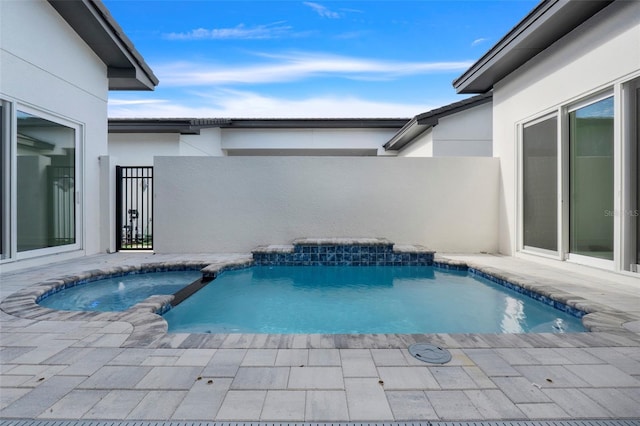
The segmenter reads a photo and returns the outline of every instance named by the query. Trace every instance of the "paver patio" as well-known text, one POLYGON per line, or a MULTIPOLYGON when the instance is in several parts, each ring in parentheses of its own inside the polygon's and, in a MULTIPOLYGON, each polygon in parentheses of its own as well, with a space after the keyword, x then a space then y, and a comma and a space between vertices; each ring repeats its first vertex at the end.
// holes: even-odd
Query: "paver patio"
POLYGON ((121 253, 91 257, 1 274, 0 297, 12 314, 0 310, 0 418, 144 420, 315 421, 466 420, 597 418, 640 418, 640 278, 564 266, 558 267, 513 258, 487 255, 449 255, 448 259, 473 263, 544 287, 546 291, 599 307, 592 320, 595 332, 562 335, 546 334, 492 335, 271 335, 249 334, 211 335, 166 334, 153 314, 132 316, 88 315, 48 315, 31 319, 28 310, 21 314, 7 297, 43 281, 91 270, 166 261, 201 261, 211 263, 244 259, 247 255, 154 255, 150 253, 121 253), (446 365, 425 364, 411 357, 406 348, 415 341, 430 341, 448 348, 454 358, 446 365))

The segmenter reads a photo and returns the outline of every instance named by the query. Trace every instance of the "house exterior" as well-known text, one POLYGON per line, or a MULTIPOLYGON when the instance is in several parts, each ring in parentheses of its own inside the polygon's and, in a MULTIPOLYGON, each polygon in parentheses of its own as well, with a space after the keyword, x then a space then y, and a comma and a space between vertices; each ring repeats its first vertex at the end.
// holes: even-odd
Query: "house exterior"
POLYGON ((109 118, 109 153, 122 166, 153 166, 153 156, 398 156, 405 157, 492 156, 491 93, 474 96, 418 115, 409 120, 404 118, 292 119, 260 119, 188 118, 181 119, 143 118, 109 118))
POLYGON ((0 1, 0 135, 2 140, 0 160, 1 189, 0 266, 3 270, 103 252, 110 237, 108 218, 100 212, 108 202, 109 192, 101 183, 105 173, 110 173, 108 165, 101 164, 101 158, 107 155, 107 98, 109 90, 152 90, 159 81, 104 6, 94 0, 68 1, 0 1))
POLYGON ((493 155, 500 157, 499 250, 504 254, 577 263, 625 273, 637 272, 640 261, 640 234, 638 120, 640 108, 640 1, 601 1, 549 0, 542 2, 469 69, 453 83, 459 93, 468 94, 493 92, 493 155))
POLYGON ((127 166, 153 165, 153 156, 366 156, 389 155, 383 148, 383 144, 397 132, 408 120, 400 118, 384 119, 379 118, 329 119, 314 118, 310 119, 223 119, 219 118, 199 119, 190 118, 180 119, 161 119, 147 118, 143 119, 111 118, 109 122, 109 153, 120 165, 127 166))
POLYGON ((387 153, 393 153, 398 156, 417 157, 492 156, 492 93, 488 92, 465 99, 415 116, 383 146, 387 153))

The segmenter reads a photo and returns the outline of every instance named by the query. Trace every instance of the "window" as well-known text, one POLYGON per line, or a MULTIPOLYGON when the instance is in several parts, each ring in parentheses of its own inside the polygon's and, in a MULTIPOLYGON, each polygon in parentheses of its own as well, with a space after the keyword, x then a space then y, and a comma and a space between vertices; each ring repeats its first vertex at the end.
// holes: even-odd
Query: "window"
POLYGON ((557 173, 558 163, 557 118, 554 116, 525 126, 523 132, 522 155, 522 175, 523 187, 522 191, 523 215, 523 246, 558 252, 558 241, 557 218, 558 213, 557 192, 558 180, 557 173))
POLYGON ((22 111, 18 111, 16 123, 17 161, 16 165, 17 251, 21 252, 76 243, 76 137, 74 129, 22 111))
POLYGON ((569 119, 570 184, 569 227, 569 251, 572 253, 610 260, 614 258, 614 159, 613 155, 614 137, 614 117, 613 96, 569 112, 569 119))

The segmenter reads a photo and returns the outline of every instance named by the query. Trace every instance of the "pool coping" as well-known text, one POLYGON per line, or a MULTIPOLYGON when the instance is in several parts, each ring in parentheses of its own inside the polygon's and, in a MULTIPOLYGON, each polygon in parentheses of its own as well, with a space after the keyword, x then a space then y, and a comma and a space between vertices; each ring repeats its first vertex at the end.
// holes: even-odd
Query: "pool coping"
POLYGON ((640 320, 635 316, 558 289, 552 279, 543 282, 488 266, 436 256, 433 263, 436 267, 448 270, 469 270, 502 285, 508 284, 519 291, 552 301, 585 313, 581 320, 589 332, 563 334, 562 340, 552 333, 503 334, 380 334, 345 335, 337 334, 281 334, 212 334, 168 333, 168 325, 160 315, 169 308, 175 296, 152 296, 123 312, 58 311, 42 307, 36 303, 46 294, 74 283, 88 282, 99 277, 145 272, 200 269, 203 273, 214 277, 225 270, 249 267, 255 264, 252 256, 247 254, 235 260, 211 263, 200 261, 175 261, 142 263, 136 266, 121 266, 104 269, 94 269, 78 274, 63 276, 36 283, 10 295, 0 302, 0 309, 6 313, 23 319, 50 321, 92 321, 125 322, 132 325, 133 331, 121 346, 140 348, 362 348, 405 348, 414 343, 428 341, 449 348, 466 348, 491 347, 496 342, 553 347, 564 347, 572 339, 583 345, 598 342, 598 345, 640 344, 640 336, 624 327, 625 323, 640 320))

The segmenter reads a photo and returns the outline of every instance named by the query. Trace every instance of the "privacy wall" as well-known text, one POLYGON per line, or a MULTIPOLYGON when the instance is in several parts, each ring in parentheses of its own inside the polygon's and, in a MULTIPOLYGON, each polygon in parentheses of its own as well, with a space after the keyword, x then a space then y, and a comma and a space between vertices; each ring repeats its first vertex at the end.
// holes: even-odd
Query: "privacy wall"
POLYGON ((299 237, 385 237, 398 244, 422 244, 438 251, 491 252, 497 251, 498 159, 488 158, 291 157, 156 157, 154 173, 154 247, 157 252, 247 252, 262 244, 287 244, 299 237))

